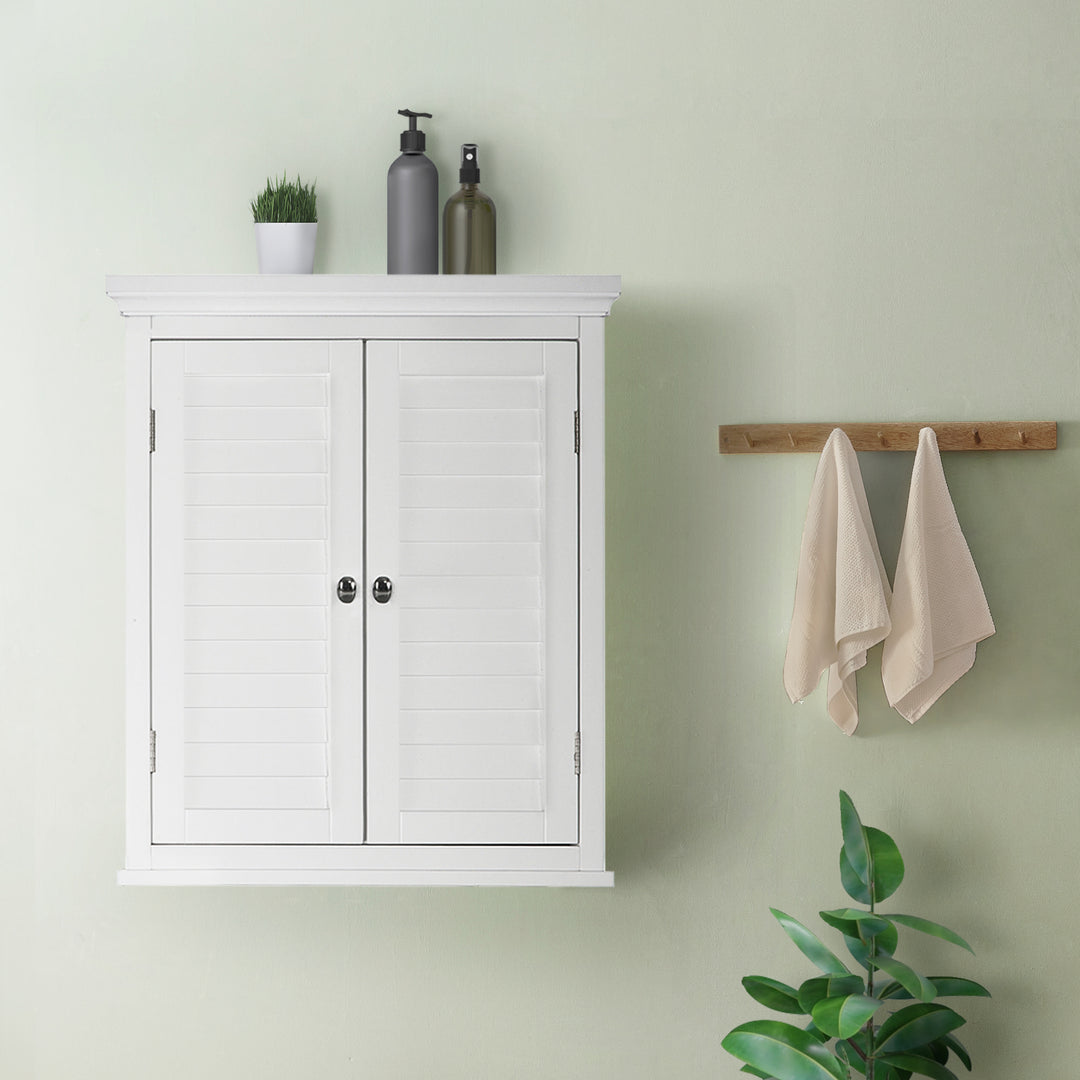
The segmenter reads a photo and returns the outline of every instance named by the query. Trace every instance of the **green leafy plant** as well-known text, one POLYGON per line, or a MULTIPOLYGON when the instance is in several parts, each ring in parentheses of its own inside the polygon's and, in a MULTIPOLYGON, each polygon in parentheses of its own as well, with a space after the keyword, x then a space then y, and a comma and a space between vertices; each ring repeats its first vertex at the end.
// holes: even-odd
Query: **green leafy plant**
POLYGON ((308 186, 302 183, 298 174, 295 181, 287 181, 287 173, 279 180, 272 180, 268 178, 266 188, 250 202, 255 223, 317 223, 315 182, 308 186))
POLYGON ((843 843, 839 857, 841 884, 849 896, 866 909, 848 907, 819 912, 824 923, 840 932, 859 969, 855 972, 805 926, 780 910, 770 909, 793 943, 822 973, 795 987, 763 976, 747 976, 741 983, 753 999, 776 1012, 810 1017, 804 1028, 778 1020, 755 1020, 735 1028, 722 1040, 723 1049, 745 1063, 742 1071, 767 1080, 849 1080, 854 1074, 870 1080, 908 1080, 914 1074, 937 1080, 957 1080, 949 1066, 953 1057, 971 1071, 970 1055, 953 1033, 966 1020, 939 998, 961 996, 990 997, 988 990, 970 979, 946 976, 923 976, 895 956, 901 928, 913 930, 974 952, 964 939, 944 926, 918 916, 880 913, 875 906, 893 894, 904 879, 904 863, 894 840, 879 829, 863 826, 851 798, 841 790, 840 803, 843 843))

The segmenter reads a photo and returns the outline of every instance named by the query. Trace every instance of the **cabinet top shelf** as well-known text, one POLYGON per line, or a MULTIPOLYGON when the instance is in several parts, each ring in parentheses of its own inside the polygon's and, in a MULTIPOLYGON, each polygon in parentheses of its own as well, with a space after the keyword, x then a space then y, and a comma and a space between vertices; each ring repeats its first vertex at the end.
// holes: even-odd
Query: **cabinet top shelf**
POLYGON ((607 316, 622 287, 620 276, 484 275, 118 275, 106 277, 106 293, 117 303, 123 316, 174 315, 441 315, 552 315, 607 316))

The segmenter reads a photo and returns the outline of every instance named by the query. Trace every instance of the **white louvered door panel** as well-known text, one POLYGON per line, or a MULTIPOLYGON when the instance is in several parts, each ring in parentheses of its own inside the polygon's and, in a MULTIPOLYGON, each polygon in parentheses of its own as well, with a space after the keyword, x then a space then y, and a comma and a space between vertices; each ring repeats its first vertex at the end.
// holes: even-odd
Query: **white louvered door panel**
POLYGON ((157 764, 151 785, 154 843, 357 843, 363 841, 362 684, 363 604, 341 605, 333 596, 338 577, 362 575, 362 363, 359 343, 299 341, 154 342, 150 393, 156 420, 156 448, 151 458, 152 725, 156 733, 157 764))
POLYGON ((367 449, 367 682, 368 840, 375 843, 574 844, 578 835, 578 787, 574 767, 574 738, 578 727, 577 482, 574 423, 577 395, 577 345, 572 342, 411 342, 368 342, 366 355, 367 449), (371 581, 383 574, 393 581, 393 597, 383 605, 372 600, 371 581))

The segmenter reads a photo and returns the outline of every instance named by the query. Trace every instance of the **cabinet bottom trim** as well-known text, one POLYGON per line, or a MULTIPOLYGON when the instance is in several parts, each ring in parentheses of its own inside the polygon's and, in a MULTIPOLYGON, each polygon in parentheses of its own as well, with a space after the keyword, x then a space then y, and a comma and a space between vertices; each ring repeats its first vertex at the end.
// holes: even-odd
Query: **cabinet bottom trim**
POLYGON ((461 871, 292 870, 125 870, 118 873, 118 884, 147 886, 456 886, 610 887, 614 885, 613 871, 461 871))

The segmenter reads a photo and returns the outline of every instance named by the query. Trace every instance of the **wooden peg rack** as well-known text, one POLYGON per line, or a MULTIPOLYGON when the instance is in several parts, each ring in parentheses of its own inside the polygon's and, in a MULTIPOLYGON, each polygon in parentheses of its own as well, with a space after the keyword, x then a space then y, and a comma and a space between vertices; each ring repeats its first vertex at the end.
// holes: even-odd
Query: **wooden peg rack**
POLYGON ((917 449, 919 432, 923 427, 933 427, 940 451, 1052 450, 1057 448, 1057 424, 1053 421, 1036 421, 938 422, 921 422, 845 423, 798 423, 721 425, 719 429, 719 453, 724 454, 740 454, 820 452, 832 431, 838 427, 844 430, 856 451, 913 451, 917 449))

